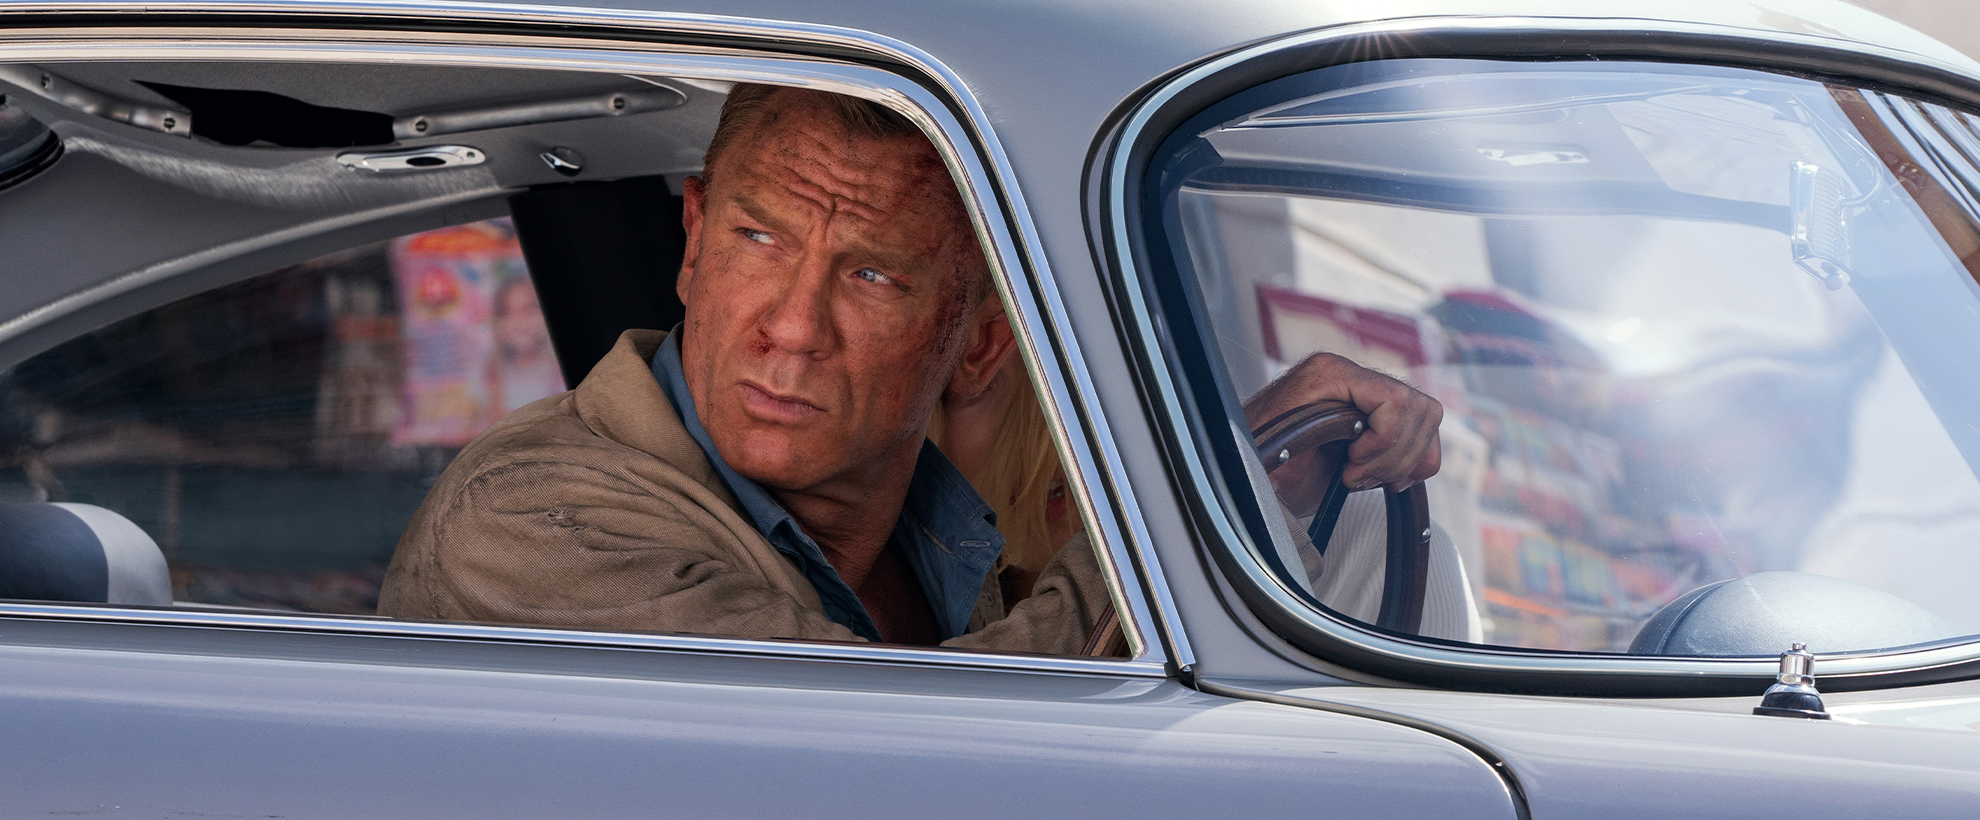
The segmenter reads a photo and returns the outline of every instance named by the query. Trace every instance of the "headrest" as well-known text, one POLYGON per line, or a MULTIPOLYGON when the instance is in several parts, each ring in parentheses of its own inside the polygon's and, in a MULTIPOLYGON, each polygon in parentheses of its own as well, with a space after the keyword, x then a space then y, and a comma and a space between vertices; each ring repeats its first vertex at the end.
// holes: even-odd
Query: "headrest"
POLYGON ((139 527, 115 512, 94 505, 67 503, 0 504, 0 599, 14 599, 170 606, 171 586, 166 560, 154 541, 139 527))
POLYGON ((1710 584, 1688 592, 1663 607, 1645 623, 1628 648, 1631 654, 1695 656, 1777 655, 1799 641, 1815 652, 1838 652, 1899 647, 1958 637, 1962 632, 1921 607, 1884 592, 1843 580, 1806 573, 1781 571, 1760 573, 1710 584))

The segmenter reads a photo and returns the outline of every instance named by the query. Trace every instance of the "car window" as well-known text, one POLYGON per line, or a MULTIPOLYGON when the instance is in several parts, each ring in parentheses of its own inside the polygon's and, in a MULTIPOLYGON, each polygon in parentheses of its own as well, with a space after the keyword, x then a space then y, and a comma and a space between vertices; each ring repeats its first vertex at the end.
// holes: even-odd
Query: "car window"
POLYGON ((428 231, 331 254, 168 304, 96 330, 24 361, 0 375, 1 446, 16 462, 0 486, 8 500, 89 504, 117 512, 144 530, 165 554, 175 602, 370 615, 399 534, 434 478, 461 446, 503 413, 565 389, 514 231, 506 218, 428 231))
MULTIPOLYGON (((1657 654, 1769 654, 1787 645, 1743 646, 1732 635, 1776 612, 1829 641, 1819 652, 1881 648, 1980 634, 1980 601, 1967 591, 1980 572, 1980 380, 1966 352, 1979 342, 1980 119, 1891 93, 1742 70, 1650 64, 1530 63, 1418 59, 1335 66, 1241 92, 1182 127, 1155 164, 1168 257, 1190 286, 1186 305, 1213 364, 1192 376, 1234 408, 1308 355, 1331 352, 1397 376, 1442 401, 1442 471, 1427 483, 1433 539, 1422 623, 1412 634, 1508 647, 1657 654)), ((1385 510, 1375 494, 1353 494, 1330 531, 1312 530, 1319 507, 1296 500, 1270 454, 1240 448, 1227 479, 1250 505, 1262 557, 1309 604, 1372 625, 1384 588, 1385 510)))
POLYGON ((1107 655, 1127 651, 1126 632, 1091 629, 1112 602, 1046 413, 989 281, 931 287, 942 275, 992 275, 976 243, 953 241, 972 224, 935 144, 912 118, 856 98, 773 86, 581 71, 352 64, 104 63, 0 70, 16 116, 0 139, 0 183, 0 243, 46 277, 18 279, 0 304, 48 335, 91 316, 123 318, 51 347, 19 334, 0 340, 36 353, 0 375, 0 535, 15 518, 36 520, 0 543, 2 599, 247 608, 622 631, 929 643, 982 637, 968 648, 1107 655), (899 595, 866 596, 840 570, 778 494, 833 458, 821 481, 886 474, 907 490, 873 567, 899 595), (819 235, 847 246, 860 265, 827 278, 850 376, 754 372, 769 303, 814 269, 793 264, 819 235), (919 204, 884 208, 887 246, 795 227, 817 215, 800 196, 767 197, 756 188, 791 146, 904 181, 836 195, 919 204), (249 258, 296 258, 340 235, 386 236, 390 226, 464 223, 342 251, 246 279, 249 258), (687 383, 719 365, 750 409, 694 410, 687 383), (1035 606, 1045 627, 977 634, 1041 590, 1093 600, 1035 606), (789 466, 726 463, 710 454, 755 458, 759 433, 796 442, 789 466), (889 145, 890 152, 820 151, 799 126, 889 145), (702 160, 722 140, 754 157, 711 177, 702 160), (685 225, 699 218, 713 250, 691 267, 685 225), (678 335, 689 292, 722 305, 678 335), (65 82, 129 104, 122 108, 78 105, 65 82), (520 409, 579 383, 597 387, 566 400, 520 409), (980 356, 962 378, 957 333, 980 356), (1069 547, 1081 558, 1055 577, 1047 566, 1069 547), (800 112, 794 120, 755 119, 766 106, 800 112), (501 440, 482 435, 502 418, 520 419, 501 440), (726 138, 716 129, 729 105, 740 112, 726 138), (207 282, 233 283, 165 304, 207 282), (764 422, 763 401, 785 416, 764 422))

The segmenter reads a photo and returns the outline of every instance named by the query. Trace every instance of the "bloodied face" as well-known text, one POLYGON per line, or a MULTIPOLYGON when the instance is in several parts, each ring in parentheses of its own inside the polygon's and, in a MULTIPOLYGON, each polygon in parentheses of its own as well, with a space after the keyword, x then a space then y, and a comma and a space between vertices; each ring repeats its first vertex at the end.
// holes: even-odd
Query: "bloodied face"
POLYGON ((702 179, 690 179, 684 192, 688 242, 678 290, 687 309, 682 351, 685 374, 698 414, 721 455, 738 472, 772 488, 794 491, 892 473, 912 464, 932 411, 980 329, 985 263, 950 176, 927 139, 918 134, 877 138, 855 133, 830 112, 830 100, 815 92, 780 91, 766 102, 752 129, 721 150, 702 179))

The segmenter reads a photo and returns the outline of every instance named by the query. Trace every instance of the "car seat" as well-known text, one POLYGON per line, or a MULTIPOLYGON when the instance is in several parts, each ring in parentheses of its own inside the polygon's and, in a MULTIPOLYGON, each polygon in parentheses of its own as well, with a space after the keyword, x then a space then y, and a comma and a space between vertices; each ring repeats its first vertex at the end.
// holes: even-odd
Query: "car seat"
POLYGON ((132 522, 111 510, 82 503, 32 503, 28 504, 0 504, 0 599, 14 599, 164 606, 171 605, 171 585, 165 557, 152 538, 132 522))

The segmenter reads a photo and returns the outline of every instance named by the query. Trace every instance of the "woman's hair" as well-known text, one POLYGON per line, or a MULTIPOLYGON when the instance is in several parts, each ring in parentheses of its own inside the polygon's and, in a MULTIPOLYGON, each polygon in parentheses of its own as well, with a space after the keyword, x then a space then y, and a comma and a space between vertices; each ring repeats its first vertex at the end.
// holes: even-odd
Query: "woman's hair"
MULTIPOLYGON (((1031 584, 1063 544, 1053 543, 1047 506, 1054 483, 1059 479, 1061 464, 1034 387, 1022 369, 1015 372, 1015 384, 995 418, 999 444, 989 459, 971 475, 966 476, 997 515, 997 528, 1007 542, 999 560, 999 573, 1009 566, 1019 569, 1014 590, 1007 584, 1005 602, 1007 607, 1029 594, 1031 584)), ((938 410, 929 428, 929 437, 941 447, 947 427, 947 413, 938 410)))

